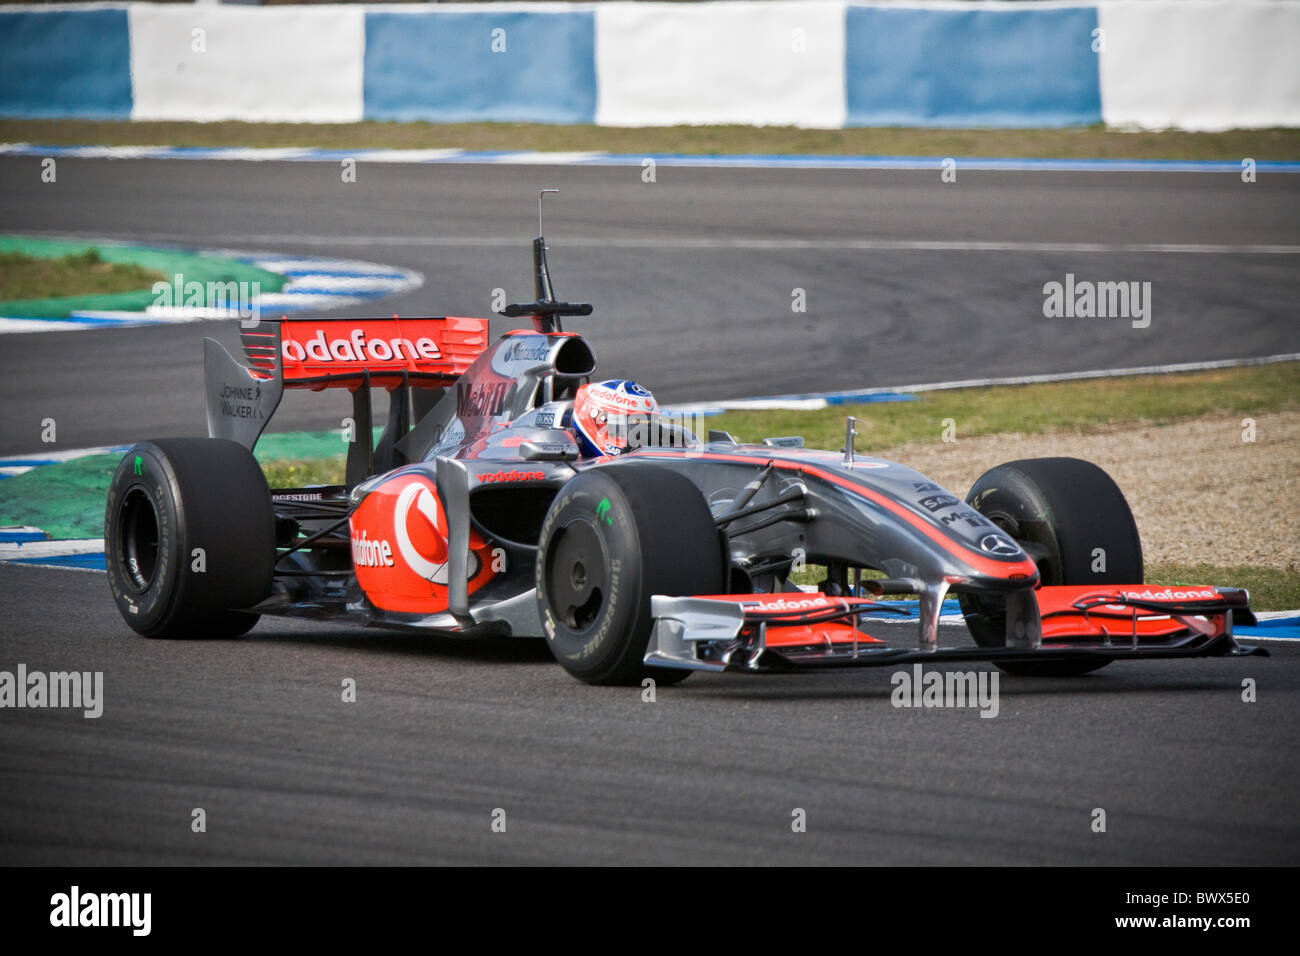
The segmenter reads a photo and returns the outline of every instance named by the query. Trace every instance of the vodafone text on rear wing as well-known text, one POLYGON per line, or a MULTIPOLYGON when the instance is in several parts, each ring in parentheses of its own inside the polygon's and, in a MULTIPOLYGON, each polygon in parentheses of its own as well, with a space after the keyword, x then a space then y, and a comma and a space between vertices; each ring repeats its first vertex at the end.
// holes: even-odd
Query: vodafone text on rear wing
POLYGON ((353 394, 353 426, 364 439, 349 446, 348 476, 374 473, 376 449, 385 453, 410 427, 411 421, 436 401, 444 387, 452 384, 488 346, 489 326, 487 318, 445 317, 374 319, 267 319, 240 330, 247 364, 236 359, 216 339, 204 338, 208 437, 231 439, 252 449, 278 406, 285 388, 346 388, 353 394), (387 429, 375 450, 370 447, 372 420, 370 388, 383 387, 391 393, 387 429))

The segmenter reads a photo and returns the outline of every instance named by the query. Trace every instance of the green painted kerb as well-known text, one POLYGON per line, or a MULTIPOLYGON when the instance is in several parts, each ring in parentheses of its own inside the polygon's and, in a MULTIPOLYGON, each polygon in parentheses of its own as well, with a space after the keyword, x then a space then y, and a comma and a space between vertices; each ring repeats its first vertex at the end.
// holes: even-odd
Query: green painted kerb
POLYGON ((56 539, 81 539, 102 537, 104 530, 104 509, 108 486, 121 458, 114 455, 97 455, 42 467, 0 481, 0 525, 35 525, 56 539))
MULTIPOLYGON (((286 277, 245 263, 216 256, 137 246, 43 239, 15 236, 0 236, 0 252, 17 252, 40 258, 58 258, 95 249, 104 261, 115 263, 131 263, 160 272, 169 279, 177 274, 183 275, 185 282, 258 282, 262 293, 279 292, 287 281, 286 277)), ((155 296, 150 288, 133 292, 0 302, 0 316, 13 318, 66 319, 75 311, 142 311, 154 303, 155 296)))
MULTIPOLYGON (((103 533, 105 501, 109 484, 123 456, 110 454, 91 456, 39 467, 0 481, 0 526, 31 525, 40 527, 54 539, 99 538, 103 533)), ((262 436, 254 452, 259 461, 312 460, 345 455, 348 447, 340 431, 272 433, 262 436)), ((377 439, 383 429, 375 428, 373 438, 377 439)))

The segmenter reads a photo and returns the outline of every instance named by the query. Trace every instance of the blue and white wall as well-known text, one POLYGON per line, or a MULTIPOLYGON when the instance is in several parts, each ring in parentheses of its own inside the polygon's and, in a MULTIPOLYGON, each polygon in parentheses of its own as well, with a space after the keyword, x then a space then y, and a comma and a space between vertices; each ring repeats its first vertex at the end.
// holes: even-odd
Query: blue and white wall
POLYGON ((0 116, 337 122, 363 119, 528 121, 626 126, 724 123, 826 127, 887 125, 1036 127, 1097 123, 1154 128, 1216 129, 1258 126, 1300 126, 1300 0, 1099 0, 1095 2, 847 2, 841 0, 701 3, 520 3, 305 7, 124 4, 0 8, 0 116))

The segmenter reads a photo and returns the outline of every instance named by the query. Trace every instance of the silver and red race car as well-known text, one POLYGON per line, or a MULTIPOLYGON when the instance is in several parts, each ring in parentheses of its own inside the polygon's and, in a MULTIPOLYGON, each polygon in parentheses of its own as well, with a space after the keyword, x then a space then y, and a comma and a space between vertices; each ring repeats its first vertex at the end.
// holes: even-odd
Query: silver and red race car
POLYGON ((507 307, 504 314, 533 323, 490 343, 487 318, 267 319, 241 331, 245 360, 205 339, 208 438, 159 439, 133 446, 115 472, 106 503, 106 556, 111 592, 128 626, 149 637, 234 636, 249 630, 264 613, 462 636, 542 636, 567 672, 590 683, 672 682, 696 670, 753 672, 980 660, 1017 674, 1066 675, 1088 672, 1115 660, 1264 654, 1234 641, 1233 625, 1255 621, 1244 589, 1145 585, 1138 531, 1120 489, 1098 466, 1068 457, 1015 461, 986 472, 963 500, 911 468, 854 452, 852 418, 841 451, 810 450, 789 436, 742 445, 720 431, 698 437, 631 382, 594 383, 596 356, 583 336, 562 330, 564 317, 590 315, 592 306, 555 300, 543 237, 534 240, 535 302, 507 307), (350 390, 353 436, 343 485, 270 489, 251 451, 287 388, 350 390), (863 619, 899 612, 880 596, 918 595, 917 636, 903 647, 865 631, 863 619), (940 612, 947 594, 957 595, 973 644, 940 646, 940 612), (828 570, 815 593, 792 584, 793 572, 808 563, 828 570), (374 441, 372 393, 389 394, 382 432, 374 441))

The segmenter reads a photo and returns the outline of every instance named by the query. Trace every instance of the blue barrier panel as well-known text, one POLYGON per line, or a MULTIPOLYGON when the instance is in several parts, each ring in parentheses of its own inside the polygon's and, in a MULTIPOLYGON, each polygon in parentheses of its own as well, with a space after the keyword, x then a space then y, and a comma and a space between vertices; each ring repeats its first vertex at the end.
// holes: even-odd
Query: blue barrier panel
POLYGON ((1010 11, 848 7, 846 17, 846 93, 848 126, 891 125, 1045 127, 1101 123, 1099 65, 1091 47, 1098 14, 1092 7, 1010 11))
POLYGON ((0 115, 13 117, 52 118, 75 116, 89 118, 130 118, 132 102, 128 16, 125 9, 55 10, 47 12, 0 12, 0 115))
POLYGON ((455 121, 524 121, 558 123, 590 123, 594 120, 596 95, 594 14, 588 11, 551 13, 415 13, 366 12, 365 21, 364 115, 368 119, 455 121))

